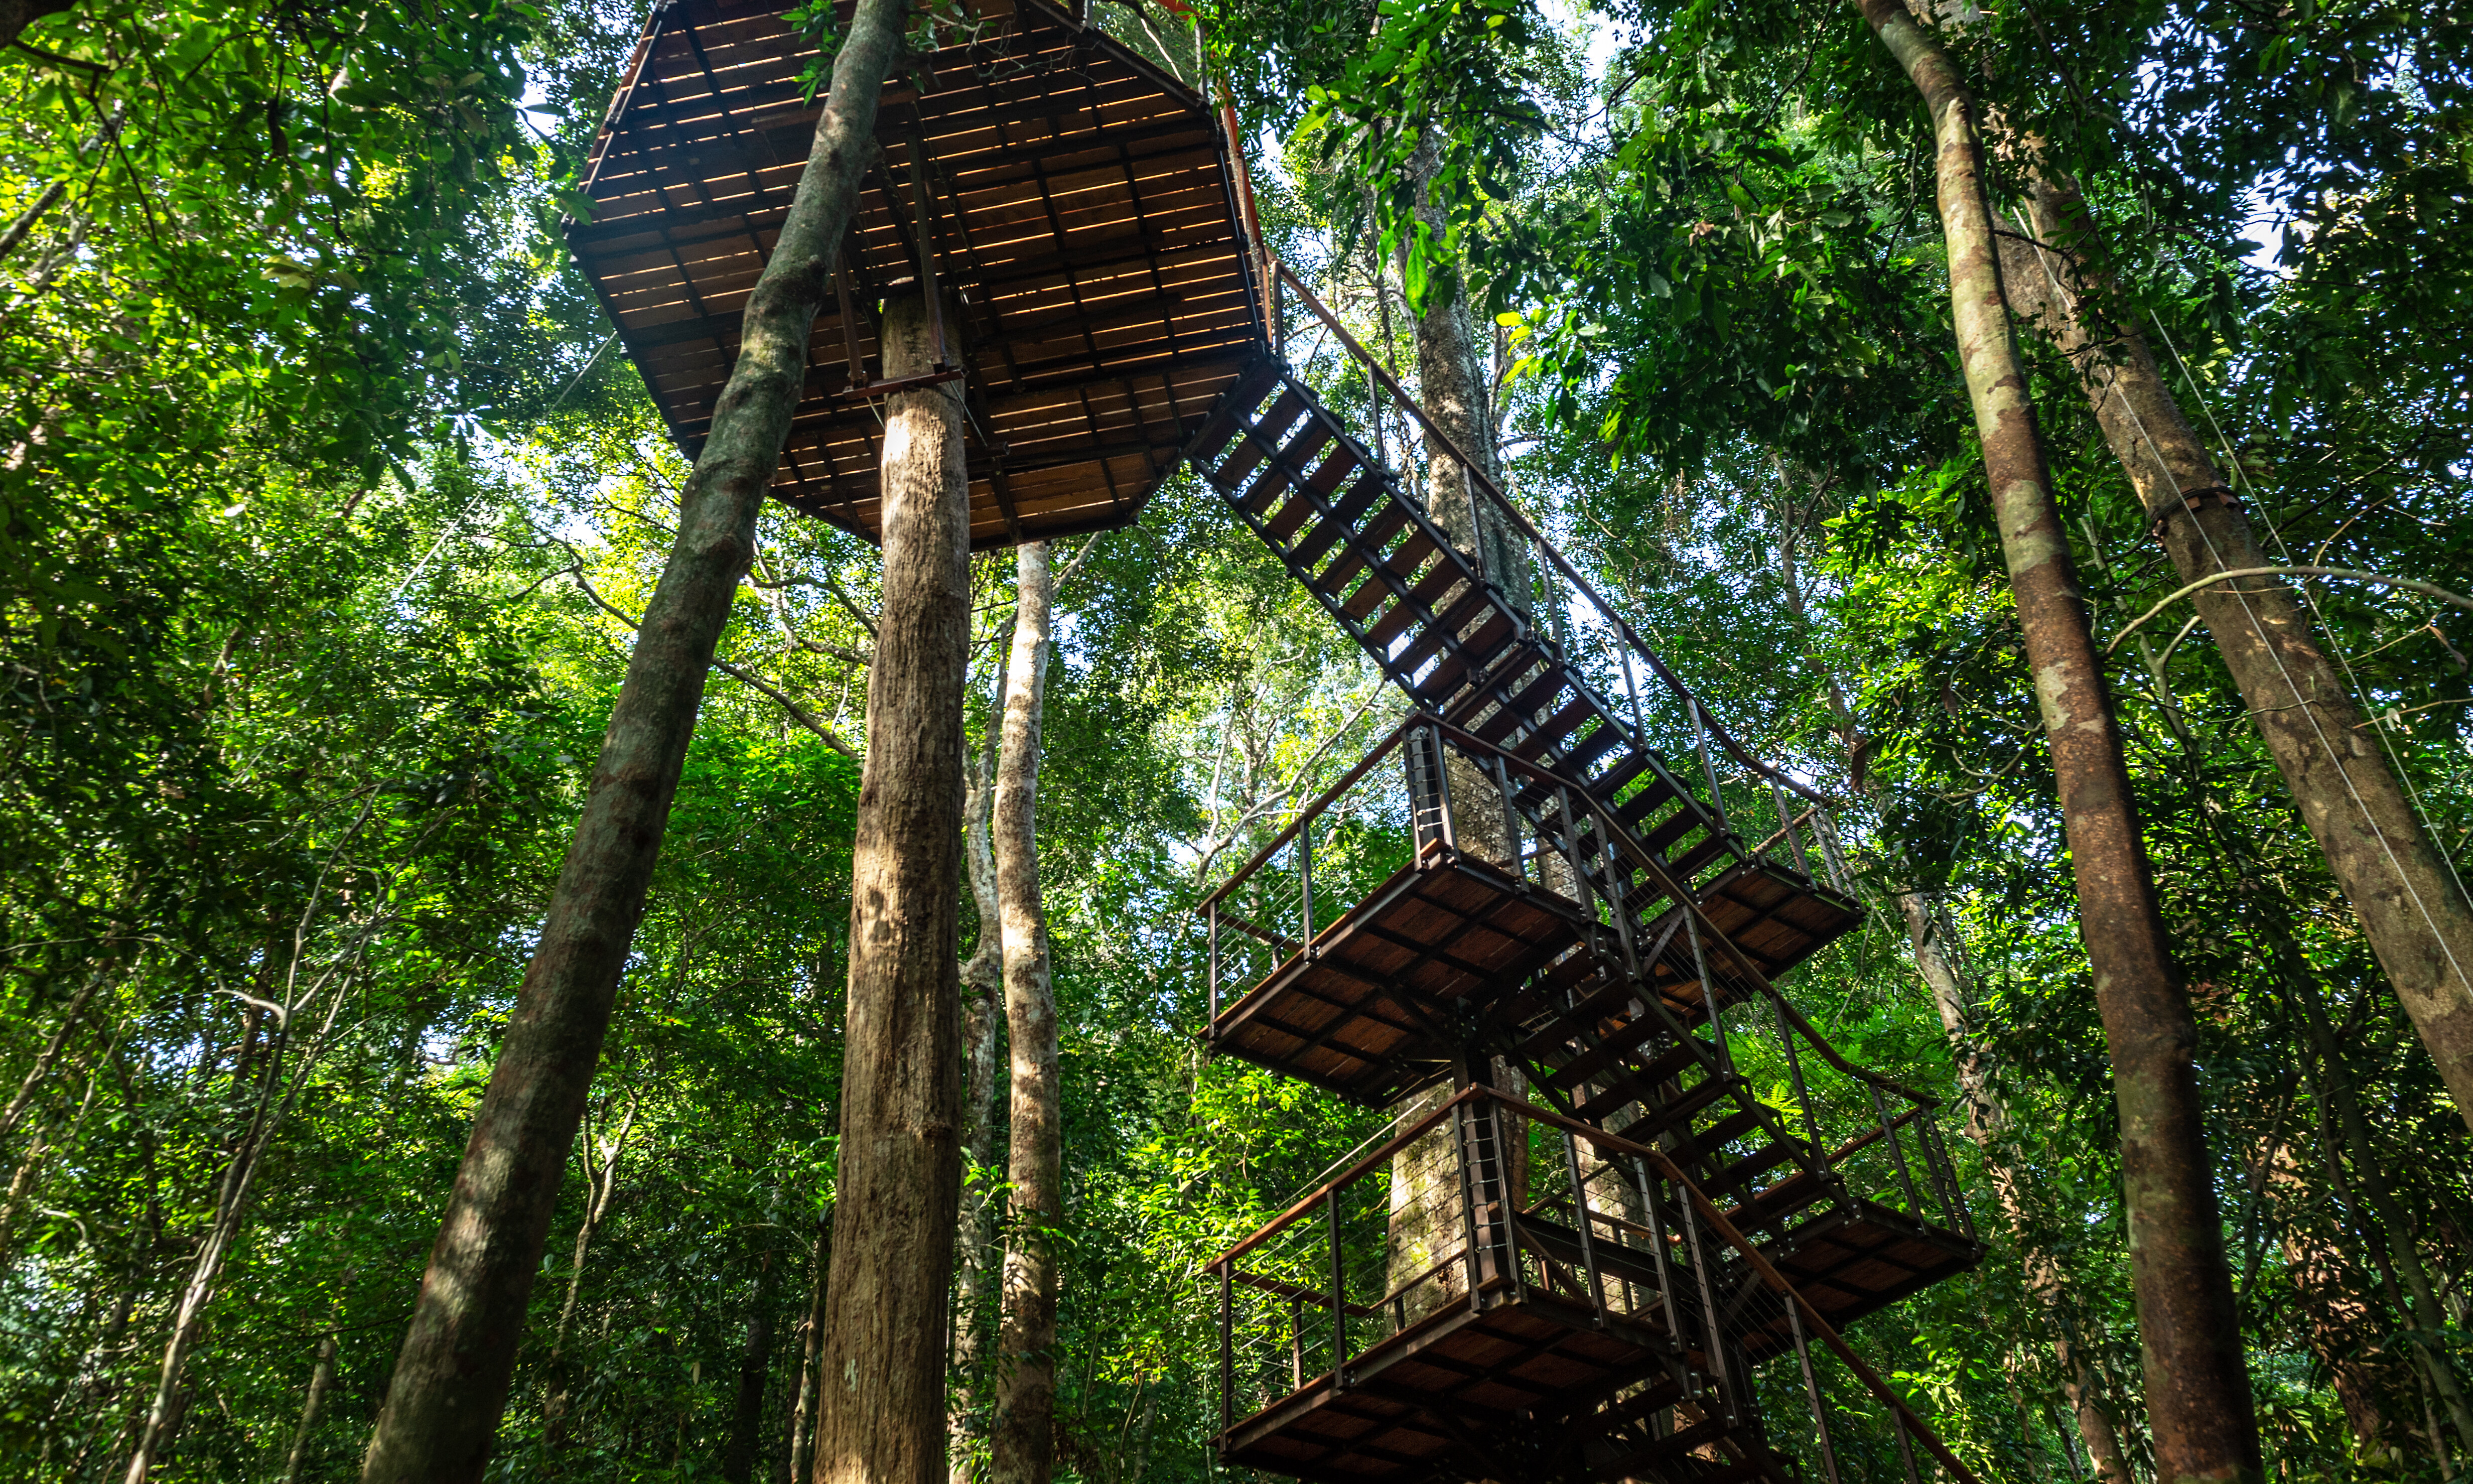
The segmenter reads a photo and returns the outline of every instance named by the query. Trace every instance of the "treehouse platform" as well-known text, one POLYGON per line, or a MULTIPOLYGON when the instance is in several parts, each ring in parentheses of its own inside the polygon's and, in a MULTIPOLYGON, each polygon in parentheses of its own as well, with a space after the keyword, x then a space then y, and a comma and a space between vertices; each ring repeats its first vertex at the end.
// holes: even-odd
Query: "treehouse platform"
MULTIPOLYGON (((965 399, 974 548, 1119 526, 1134 519, 1220 396, 1265 346, 1219 125, 1203 98, 1101 32, 1039 0, 975 5, 976 33, 886 82, 876 131, 884 155, 870 170, 835 286, 812 332, 807 382, 771 493, 798 509, 876 540, 884 380, 876 310, 889 293, 916 293, 924 271, 948 298, 944 364, 923 380, 958 381, 965 399)), ((695 456, 735 359, 742 314, 797 188, 825 99, 804 82, 818 52, 761 0, 661 0, 636 48, 592 154, 584 189, 591 210, 567 224, 565 235, 682 450, 695 456)))
MULTIPOLYGON (((1966 1268, 1981 1257, 1928 1097, 1843 1059, 1774 984, 1862 921, 1824 796, 1740 744, 1500 487, 1491 452, 1473 460, 1257 236, 1240 157, 1204 100, 1158 66, 1046 0, 990 0, 886 84, 855 217, 808 347, 808 374, 772 495, 874 540, 886 396, 948 386, 964 408, 974 548, 1122 526, 1187 463, 1408 701, 1409 719, 1269 839, 1208 901, 1211 1047, 1367 1106, 1401 1109, 1389 1141, 1218 1258, 1222 1458, 1315 1480, 1650 1479, 1669 1484, 1810 1479, 1762 1420, 1792 1356, 1826 1456, 1826 1424, 1810 1342, 1966 1268), (875 330, 884 301, 924 291, 934 316, 935 365, 890 380, 875 330)), ((737 353, 740 321, 805 163, 816 121, 812 44, 752 0, 660 0, 606 120, 567 238, 681 447, 697 452, 737 353)))

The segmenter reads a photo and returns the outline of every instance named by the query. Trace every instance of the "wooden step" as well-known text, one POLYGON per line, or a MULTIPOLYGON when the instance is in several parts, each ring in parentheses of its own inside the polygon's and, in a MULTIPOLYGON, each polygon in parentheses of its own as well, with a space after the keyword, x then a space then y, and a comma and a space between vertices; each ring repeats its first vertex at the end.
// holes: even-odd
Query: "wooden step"
POLYGON ((1652 1440, 1595 1471, 1607 1477, 1623 1477, 1639 1472, 1646 1466, 1669 1466, 1675 1461, 1684 1459, 1695 1449, 1717 1441, 1731 1430, 1726 1423, 1709 1418, 1662 1438, 1652 1440))
MULTIPOLYGON (((1310 568, 1350 536, 1353 525, 1362 518, 1375 500, 1386 494, 1380 469, 1366 468, 1322 518, 1290 549, 1290 559, 1299 568, 1310 568)), ((1330 576, 1328 572, 1309 581, 1309 586, 1327 593, 1333 589, 1324 585, 1330 576)))
POLYGON ((1714 1201, 1721 1195, 1731 1196, 1734 1192, 1793 1158, 1795 1141, 1782 1140, 1768 1143, 1760 1152, 1724 1166, 1718 1173, 1703 1183, 1703 1189, 1714 1201))
POLYGON ((1223 458, 1244 426, 1245 415, 1253 411, 1281 378, 1282 367, 1278 359, 1266 356, 1241 374, 1235 386, 1224 395, 1218 412, 1199 430, 1185 451, 1188 460, 1208 467, 1223 458))
POLYGON ((1631 1128, 1641 1131, 1640 1137, 1653 1137, 1672 1129, 1732 1090, 1732 1078, 1711 1077, 1690 1089, 1662 1109, 1641 1094, 1645 1088, 1628 1077, 1574 1110, 1575 1117, 1603 1126, 1605 1115, 1636 1102, 1646 1112, 1631 1128))
POLYGON ((1713 1076, 1693 1086, 1663 1109, 1645 1102, 1635 1127, 1644 1136, 1682 1131, 1673 1157, 1698 1165, 1716 1160, 1719 1150, 1761 1126, 1761 1113, 1754 1108, 1738 1108, 1705 1128, 1689 1128, 1689 1120, 1718 1100, 1718 1093, 1731 1093, 1744 1079, 1738 1076, 1713 1076))

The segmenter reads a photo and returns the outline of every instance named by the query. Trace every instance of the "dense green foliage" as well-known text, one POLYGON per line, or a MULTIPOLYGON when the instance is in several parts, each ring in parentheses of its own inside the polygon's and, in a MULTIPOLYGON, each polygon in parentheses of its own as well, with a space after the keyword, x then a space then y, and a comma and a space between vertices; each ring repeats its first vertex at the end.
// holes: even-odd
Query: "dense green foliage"
MULTIPOLYGON (((338 1359, 299 1478, 352 1476, 686 473, 554 230, 639 14, 625 6, 198 7, 83 0, 0 61, 0 1099, 26 1090, 0 1141, 0 1477, 116 1478, 213 1233, 236 1233, 182 1375, 164 1478, 284 1477, 324 1335, 338 1359)), ((1495 323, 1511 490, 1748 742, 1837 800, 1874 919, 1787 986, 1849 1054, 1947 1093, 1961 1053, 1993 1065, 2007 1133, 1958 1152, 1993 1256, 1857 1335, 1989 1480, 2081 1474, 2051 1342, 2078 1335, 2133 1452, 2144 1445, 2107 1073, 2029 685, 1951 347, 1926 121, 1848 5, 1229 4, 1205 7, 1206 45, 1258 135, 1266 225, 1367 343, 1411 372, 1408 306, 1465 293, 1495 323), (1890 903, 1919 892, 1964 943, 1975 1017, 1954 1050, 1890 903), (1434 143, 1438 235, 1401 179, 1424 129, 1434 143)), ((1103 1484, 1209 1476, 1215 1335, 1198 1273, 1382 1121, 1199 1049, 1204 970, 1190 909, 1399 714, 1368 665, 1197 482, 1180 475, 1134 528, 1069 544, 1039 819, 1063 1024, 1068 1205, 1059 1381, 1063 1467, 1103 1484)), ((506 1477, 716 1477, 757 1314, 763 1472, 784 1470, 808 1281, 829 1238, 850 861, 876 565, 855 538, 770 513, 713 682, 544 1271, 502 1442, 506 1477)), ((2036 0, 1957 31, 1977 86, 2087 184, 2124 293, 2280 553, 2464 588, 2473 332, 2465 24, 2446 8, 2036 0)), ((2473 1375, 2473 1192, 2465 1136, 2201 631, 2174 639, 2182 609, 2113 663, 2158 882, 2200 1014, 2202 1075, 2254 1385, 2278 1478, 2436 1478, 2469 1456, 2415 1381, 2389 1253, 2414 1251, 2442 1286, 2451 1363, 2473 1375), (2369 1112, 2366 1146, 2341 1127, 2342 1089, 2369 1112)), ((2406 592, 2334 584, 2313 593, 2386 748, 2460 864, 2473 831, 2473 622, 2406 592)), ((2069 363, 2035 345, 2035 393, 2102 636, 2174 586, 2069 363)), ((1009 618, 1010 562, 982 558, 971 730, 983 742, 1009 618)), ((1190 76, 1182 21, 1108 3, 1099 21, 1190 76)), ((1893 1455, 1837 1374, 1851 1479, 1894 1477, 1893 1455)), ((1329 356, 1315 368, 1336 405, 1365 407, 1365 380, 1329 356)))

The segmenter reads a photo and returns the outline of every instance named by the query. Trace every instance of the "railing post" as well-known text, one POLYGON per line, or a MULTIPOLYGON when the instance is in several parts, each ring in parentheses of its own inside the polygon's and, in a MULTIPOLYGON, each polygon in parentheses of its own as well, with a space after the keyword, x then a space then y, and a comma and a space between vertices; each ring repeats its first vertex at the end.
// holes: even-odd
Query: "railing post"
POLYGON ((1921 1218, 1923 1211, 1896 1129, 1886 1113, 1879 1089, 1867 1083, 1866 1086, 1887 1142, 1901 1189, 1905 1197, 1909 1215, 1921 1218))
POLYGON ((1832 885, 1842 892, 1852 893, 1850 875, 1843 857, 1842 843, 1838 840, 1833 817, 1827 808, 1815 805, 1813 816, 1814 834, 1819 844, 1832 885))
POLYGON ((1707 730, 1703 721, 1701 708, 1695 697, 1687 697, 1687 711, 1693 727, 1695 747, 1710 791, 1710 810, 1721 831, 1726 830, 1726 810, 1721 789, 1709 750, 1707 730))
POLYGON ((1223 1433, 1233 1426, 1233 1264, 1223 1263, 1219 1266, 1220 1399, 1221 1429, 1223 1433))
POLYGON ((1335 1185, 1326 1195, 1326 1225, 1331 1253, 1332 1308, 1333 1331, 1333 1356, 1332 1364, 1332 1391, 1335 1394, 1345 1388, 1345 1364, 1347 1353, 1345 1280, 1339 1215, 1339 1191, 1335 1185))
POLYGON ((1649 745, 1647 737, 1628 644, 1621 641, 1621 635, 1610 628, 1608 632, 1607 650, 1617 661, 1617 667, 1621 676, 1633 724, 1635 744, 1645 749, 1649 745))
POLYGON ((1508 858, 1505 864, 1516 880, 1526 880, 1524 866, 1525 850, 1518 814, 1513 802, 1514 791, 1507 766, 1498 754, 1491 759, 1501 802, 1508 858))
POLYGON ((1449 1122, 1463 1205, 1463 1254, 1469 1307, 1473 1313, 1477 1311, 1481 1276, 1477 1238, 1475 1160, 1470 1123, 1472 1109, 1467 1103, 1454 1110, 1449 1122))
POLYGON ((1220 959, 1218 904, 1215 898, 1206 910, 1209 942, 1207 982, 1208 986, 1208 1017, 1205 1039, 1215 1041, 1220 993, 1220 959))
POLYGON ((1309 819, 1299 831, 1296 843, 1298 851, 1301 893, 1300 902, 1302 925, 1300 956, 1309 962, 1315 955, 1313 946, 1314 933, 1311 878, 1311 852, 1310 848, 1311 823, 1309 819))
POLYGON ((1586 1281, 1596 1328, 1602 1329, 1606 1326, 1607 1312, 1601 1279, 1597 1260, 1586 1189, 1580 1168, 1575 1138, 1569 1129, 1563 1129, 1561 1137, 1565 1147, 1568 1177, 1572 1185, 1576 1230, 1586 1281))
POLYGON ((1700 1298, 1705 1333, 1705 1352, 1708 1370, 1730 1420, 1734 1414, 1733 1389, 1728 1380, 1719 1314, 1711 1275, 1708 1245, 1702 1236, 1698 1217, 1689 1190, 1678 1190, 1685 1226, 1685 1242, 1691 1256, 1700 1298))
POLYGON ((1818 1448, 1826 1484, 1839 1484, 1839 1474, 1825 1415, 1824 1405, 1810 1354, 1798 1303, 1790 1294, 1784 1303, 1791 1325, 1794 1343, 1810 1408, 1816 1431, 1818 1448))
POLYGON ((1891 1408, 1891 1417, 1906 1484, 1919 1484, 1918 1477, 1904 1415, 1897 1408, 1891 1408))
POLYGON ((1602 841, 1602 867, 1609 889, 1610 911, 1623 966, 1627 975, 1637 977, 1645 967, 1640 963, 1635 922, 1628 904, 1629 867, 1618 843, 1609 836, 1602 841))
POLYGON ((1815 1106, 1800 1068, 1799 1057, 1794 1045, 1794 1033, 1789 1018, 1783 998, 1772 990, 1771 993, 1781 1043, 1783 1047, 1791 1084, 1804 1114, 1804 1119, 1815 1158, 1826 1161, 1828 1146, 1822 1136, 1815 1106))
POLYGON ((1962 1191, 1935 1111, 1927 1109, 1919 1113, 1917 1121, 1922 1133, 1918 1136, 1928 1140, 1927 1155, 1932 1180, 1941 1206, 1945 1224, 1972 1238, 1974 1234, 1971 1216, 1964 1204, 1962 1191))
POLYGON ((1304 1369, 1302 1351, 1302 1293, 1290 1295, 1291 1312, 1291 1330, 1292 1392, 1303 1390, 1304 1369))
POLYGON ((1474 471, 1466 462, 1457 460, 1462 469, 1461 480, 1469 516, 1470 542, 1468 555, 1479 582, 1485 582, 1488 576, 1485 553, 1484 527, 1480 520, 1474 471))
POLYGON ((1805 850, 1794 828, 1789 798, 1783 786, 1772 777, 1767 781, 1779 814, 1780 827, 1796 871, 1808 877, 1810 874, 1805 850))
POLYGON ((1649 1228, 1652 1263, 1657 1277, 1658 1300, 1664 1310, 1668 1336, 1676 1346, 1680 1346, 1679 1306, 1675 1301, 1670 1262, 1658 1190, 1644 1160, 1635 1154, 1632 1159, 1635 1178, 1642 1194, 1645 1224, 1649 1228))
POLYGON ((1710 972, 1707 957, 1697 930, 1697 912, 1694 903, 1687 901, 1679 905, 1692 948, 1695 971, 1698 976, 1705 1010, 1714 1038, 1719 1070, 1722 1075, 1732 1075, 1734 1066, 1722 1017, 1721 1000, 1710 972))

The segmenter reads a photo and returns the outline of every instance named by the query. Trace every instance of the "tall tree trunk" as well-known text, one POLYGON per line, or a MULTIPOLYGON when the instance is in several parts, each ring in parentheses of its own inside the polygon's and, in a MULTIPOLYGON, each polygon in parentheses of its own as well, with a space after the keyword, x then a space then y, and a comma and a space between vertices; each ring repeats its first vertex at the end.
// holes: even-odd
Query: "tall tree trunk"
MULTIPOLYGON (((948 383, 889 397, 882 458, 884 580, 876 655, 870 672, 866 757, 856 821, 847 1034, 836 1214, 813 1478, 816 1484, 942 1484, 945 1432, 945 1324, 958 1212, 960 1060, 956 946, 962 836, 962 707, 970 637, 967 481, 959 392, 948 383)), ((924 298, 889 301, 881 328, 888 377, 925 371, 933 358, 924 298)))
MULTIPOLYGON (((2469 1128, 2473 1128, 2473 906, 2366 728, 2342 677, 2312 634, 2308 611, 2281 578, 2253 578, 2212 584, 2192 597, 2310 831, 2362 922, 2365 935, 2469 1128)), ((2137 490, 2152 529, 2184 584, 2220 572, 2275 565, 2161 372, 2143 331, 2108 317, 2113 286, 2090 262, 2095 249, 2095 221, 2075 184, 2045 169, 2030 177, 2028 226, 2038 244, 2005 239, 2002 262, 2015 309, 2077 364, 2107 443, 2137 490)))
MULTIPOLYGON (((2063 1392, 2099 1484, 2129 1484, 2130 1474, 2115 1423, 2102 1404, 2097 1376, 2078 1341, 2069 1313, 2060 1267, 2048 1253, 2027 1240, 2027 1211, 2000 1144, 2008 1113, 1994 1081, 1994 1061, 1973 1030, 1970 989, 1931 905, 1920 891, 1905 890, 1892 893, 1917 966, 1950 1044, 1969 1137, 1981 1149, 2005 1223, 2019 1237, 2026 1285, 2050 1329, 2063 1392)), ((1783 591, 1790 618, 1805 645, 1807 661, 1823 681, 1824 699, 1848 759, 1849 783, 1879 809, 1886 804, 1880 780, 1869 765, 1873 742, 1863 734, 1842 686, 1812 642, 1808 610, 1796 559, 1796 542, 1810 513, 1797 509, 1782 489, 1780 558, 1783 591)))
POLYGON ((494 1441, 558 1192, 659 850, 716 643, 752 556, 756 515, 779 464, 804 380, 807 342, 870 160, 880 84, 898 53, 904 9, 897 0, 861 0, 835 61, 827 107, 779 239, 745 307, 739 353, 682 500, 679 536, 637 634, 578 826, 453 1186, 363 1470, 366 1484, 453 1484, 479 1479, 494 1441))
MULTIPOLYGON (((1410 325, 1418 368, 1417 401, 1429 418, 1487 481, 1500 482, 1493 389, 1485 352, 1472 323, 1466 283, 1456 271, 1439 274, 1410 325)), ((1386 1239, 1388 1287, 1427 1270, 1462 1240, 1457 1202, 1460 1134, 1449 1119, 1401 1153, 1393 1161, 1386 1239)), ((1429 448, 1423 486, 1428 515, 1455 548, 1471 559, 1524 617, 1531 611, 1530 567, 1525 547, 1465 466, 1439 448, 1429 448)), ((1515 850, 1497 781, 1455 753, 1443 757, 1454 842, 1468 855, 1507 864, 1515 850)), ((1428 192, 1438 162, 1435 144, 1427 137, 1411 157, 1420 217, 1438 242, 1443 236, 1442 213, 1428 192)), ((1457 1279, 1447 1271, 1408 1297, 1405 1309, 1411 1323, 1446 1300, 1457 1279)), ((1393 1110, 1399 1127, 1416 1122, 1455 1092, 1447 1083, 1405 1099, 1393 1110)), ((1523 1073, 1496 1058, 1477 1072, 1512 1097, 1526 1096, 1523 1073)), ((1515 1133, 1505 1138, 1515 1155, 1508 1180, 1514 1201, 1525 1193, 1525 1139, 1515 1133)))
MULTIPOLYGON (((290 1006, 262 1060, 254 1103, 219 1182, 215 1212, 201 1238, 187 1279, 173 1310, 173 1323, 153 1400, 138 1429, 125 1474, 126 1484, 144 1484, 156 1462, 178 1435, 192 1392, 183 1376, 188 1360, 206 1337, 208 1308, 219 1292, 225 1269, 244 1232, 247 1207, 255 1177, 277 1130, 323 1054, 351 980, 347 964, 336 964, 290 1006), (294 1055, 292 1024, 332 979, 334 987, 322 1019, 305 1045, 294 1055)), ((252 1065, 245 1048, 233 1081, 252 1065)))
POLYGON ((330 1329, 321 1336, 310 1382, 301 1416, 287 1456, 283 1484, 299 1484, 309 1460, 311 1446, 335 1372, 339 1337, 330 1329))
POLYGON ((1009 1054, 1010 1234, 1004 1257, 997 1399, 991 1457, 994 1484, 1046 1484, 1052 1469, 1058 1270, 1057 1231, 1063 1219, 1061 1086, 1057 1018, 1036 840, 1036 806, 1053 586, 1048 545, 1035 540, 1018 548, 1018 603, 1010 656, 993 828, 1001 918, 1009 1054))
POLYGON ((2080 918, 2114 1074, 2125 1210, 2159 1484, 2261 1478, 2263 1466, 2194 1075, 2195 1021, 2168 953, 2121 748, 2010 329, 1983 180, 1976 109, 1948 56, 1898 0, 1860 0, 1867 23, 1916 85, 1933 117, 1937 143, 1937 198, 1947 244, 1958 347, 2062 806, 2080 918))
POLYGON ((776 1276, 776 1254, 769 1250, 762 1254, 749 1311, 732 1428, 724 1452, 721 1473, 730 1484, 750 1484, 754 1473, 761 1427, 763 1398, 770 1373, 773 1348, 776 1276))
MULTIPOLYGON (((1003 992, 1002 930, 990 819, 1008 667, 1000 663, 996 680, 997 709, 988 728, 987 752, 971 759, 966 803, 965 854, 979 924, 978 943, 961 969, 963 1040, 965 1048, 962 1145, 970 1169, 990 1170, 996 1161, 994 1102, 996 1034, 1003 992)), ((948 1428, 949 1484, 970 1484, 983 1428, 980 1389, 992 1330, 984 1312, 995 1266, 989 1230, 990 1185, 982 1179, 967 1182, 961 1195, 948 1428)))

